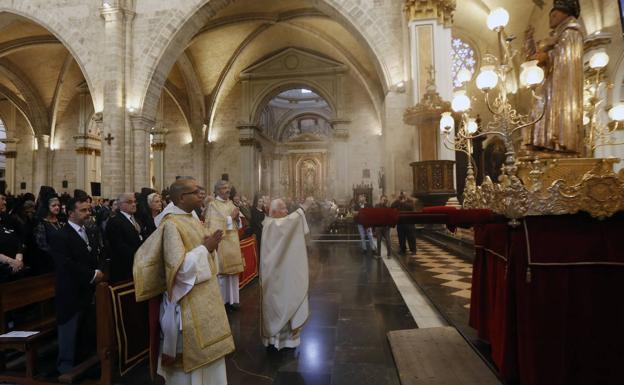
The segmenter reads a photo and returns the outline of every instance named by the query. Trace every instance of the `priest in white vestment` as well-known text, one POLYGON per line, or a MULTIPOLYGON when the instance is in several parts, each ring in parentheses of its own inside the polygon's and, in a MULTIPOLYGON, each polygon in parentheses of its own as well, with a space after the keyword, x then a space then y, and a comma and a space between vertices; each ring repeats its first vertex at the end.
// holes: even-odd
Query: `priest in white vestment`
POLYGON ((241 222, 239 217, 240 211, 229 198, 231 187, 228 181, 220 180, 214 186, 215 199, 211 201, 206 209, 205 218, 205 226, 210 233, 220 229, 223 233, 223 238, 220 243, 218 254, 218 275, 223 301, 226 305, 236 309, 239 307, 239 275, 244 269, 244 264, 240 248, 240 242, 238 234, 238 230, 241 226, 241 222))
POLYGON ((272 200, 269 215, 263 222, 260 267, 260 279, 262 294, 262 315, 261 336, 265 346, 273 345, 277 349, 297 347, 300 343, 300 332, 309 315, 308 294, 309 270, 305 236, 309 231, 304 212, 313 204, 313 198, 307 198, 300 208, 289 215, 285 202, 280 199, 272 200))
POLYGON ((161 342, 159 349, 158 374, 164 377, 166 384, 181 385, 227 385, 225 355, 234 351, 234 343, 216 277, 217 267, 215 257, 217 247, 223 235, 220 229, 210 235, 202 225, 193 211, 201 206, 204 195, 203 189, 193 179, 180 179, 170 186, 170 194, 173 201, 155 220, 157 229, 136 252, 133 271, 137 301, 144 300, 160 295, 162 299, 160 312, 161 342))

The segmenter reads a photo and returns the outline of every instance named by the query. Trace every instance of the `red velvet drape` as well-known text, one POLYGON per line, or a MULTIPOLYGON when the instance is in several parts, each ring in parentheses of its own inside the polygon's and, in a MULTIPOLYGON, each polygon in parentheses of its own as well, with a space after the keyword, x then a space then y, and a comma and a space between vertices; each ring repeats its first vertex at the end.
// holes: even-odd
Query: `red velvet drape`
POLYGON ((624 361, 624 302, 619 296, 624 283, 624 217, 620 215, 600 221, 579 213, 580 215, 528 217, 522 226, 514 229, 503 225, 490 224, 475 228, 475 242, 478 246, 474 265, 470 323, 479 330, 479 335, 491 342, 493 359, 506 379, 519 378, 521 385, 555 385, 620 384, 624 383, 617 371, 624 361))

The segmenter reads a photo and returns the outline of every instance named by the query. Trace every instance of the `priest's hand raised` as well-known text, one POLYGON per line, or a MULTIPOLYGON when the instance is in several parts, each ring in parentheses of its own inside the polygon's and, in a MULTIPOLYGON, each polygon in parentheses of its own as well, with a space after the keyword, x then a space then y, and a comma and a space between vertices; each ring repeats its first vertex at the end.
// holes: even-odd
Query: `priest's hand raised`
POLYGON ((222 238, 223 234, 223 230, 217 230, 211 235, 205 236, 204 239, 203 244, 207 249, 209 252, 213 252, 217 247, 222 238))
POLYGON ((300 205, 303 210, 306 211, 314 204, 314 198, 312 197, 307 197, 304 202, 300 205))

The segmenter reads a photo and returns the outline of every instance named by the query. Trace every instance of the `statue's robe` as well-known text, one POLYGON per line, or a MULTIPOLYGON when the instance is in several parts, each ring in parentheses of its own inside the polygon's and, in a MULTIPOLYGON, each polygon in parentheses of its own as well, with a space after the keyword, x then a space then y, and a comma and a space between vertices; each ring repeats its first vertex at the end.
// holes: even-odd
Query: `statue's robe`
POLYGON ((187 383, 196 384, 197 380, 209 378, 217 383, 225 383, 226 379, 224 356, 234 351, 234 343, 226 314, 223 305, 217 280, 214 276, 217 269, 214 258, 203 245, 203 240, 207 232, 194 214, 185 212, 174 205, 169 205, 157 219, 160 223, 157 229, 136 252, 133 269, 137 302, 159 296, 163 297, 160 318, 160 325, 164 336, 160 348, 158 373, 165 377, 168 384, 187 383))
POLYGON ((262 315, 261 336, 265 346, 274 345, 278 350, 283 347, 294 348, 300 344, 300 330, 309 316, 308 295, 309 273, 305 236, 309 231, 303 210, 299 209, 283 218, 276 218, 266 217, 263 223, 261 249, 260 280, 262 292, 262 315))
POLYGON ((543 104, 545 108, 544 118, 535 125, 532 134, 532 144, 535 148, 566 153, 578 156, 585 156, 585 150, 583 120, 583 51, 584 29, 573 16, 563 21, 551 34, 556 39, 556 43, 549 53, 550 63, 543 89, 543 104))
POLYGON ((237 208, 230 199, 226 201, 218 197, 214 201, 210 202, 205 215, 205 226, 208 230, 209 235, 213 233, 217 230, 223 230, 223 237, 218 248, 218 272, 223 302, 227 304, 235 304, 239 303, 239 275, 244 269, 244 264, 240 248, 240 243, 238 231, 240 223, 232 222, 231 214, 237 208))

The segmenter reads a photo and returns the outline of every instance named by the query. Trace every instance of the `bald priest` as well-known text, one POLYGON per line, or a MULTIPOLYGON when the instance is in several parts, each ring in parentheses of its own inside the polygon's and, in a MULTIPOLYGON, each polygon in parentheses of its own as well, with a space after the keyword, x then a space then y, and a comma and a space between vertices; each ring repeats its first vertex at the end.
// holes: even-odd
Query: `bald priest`
POLYGON ((172 202, 156 219, 157 229, 136 252, 133 269, 137 301, 162 296, 160 311, 160 325, 162 332, 158 361, 158 374, 164 377, 167 384, 180 385, 223 385, 227 384, 225 361, 223 357, 234 350, 234 343, 224 307, 216 274, 215 251, 223 235, 221 231, 208 234, 193 211, 201 206, 205 193, 194 179, 179 179, 169 187, 172 202))
POLYGON ((285 202, 280 199, 272 200, 269 215, 263 222, 260 267, 260 279, 262 294, 262 321, 261 332, 263 344, 267 347, 271 345, 279 350, 283 348, 296 348, 300 343, 300 332, 309 315, 308 298, 308 287, 309 277, 308 260, 305 237, 309 232, 305 214, 313 202, 313 198, 307 198, 300 208, 289 215, 285 202))

